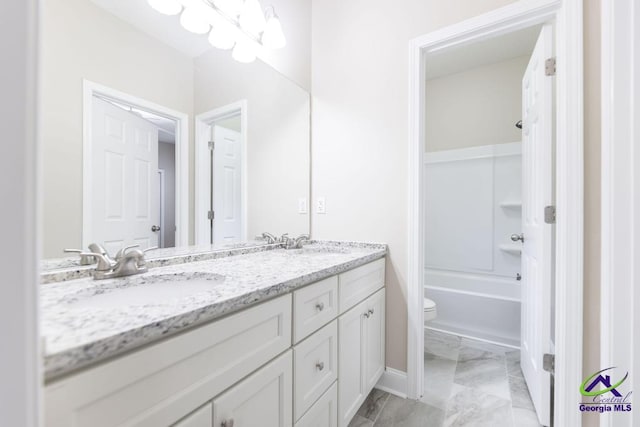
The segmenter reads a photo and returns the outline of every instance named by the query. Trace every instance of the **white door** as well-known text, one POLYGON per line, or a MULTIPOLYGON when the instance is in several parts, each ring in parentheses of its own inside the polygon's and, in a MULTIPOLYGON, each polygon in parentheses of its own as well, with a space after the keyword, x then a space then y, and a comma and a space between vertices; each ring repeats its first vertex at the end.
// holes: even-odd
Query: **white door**
POLYGON ((231 427, 252 427, 256 426, 265 427, 292 427, 293 421, 292 362, 292 351, 287 351, 286 353, 262 368, 218 397, 213 400, 213 425, 231 427))
POLYGON ((137 244, 144 248, 158 245, 158 233, 151 230, 159 222, 159 192, 157 175, 158 163, 158 131, 156 126, 134 114, 94 97, 92 112, 92 159, 91 163, 92 179, 92 218, 91 241, 103 244, 112 255, 123 246, 137 244))
POLYGON ((213 125, 213 139, 215 146, 213 151, 212 194, 214 216, 212 226, 212 243, 242 241, 242 209, 241 180, 242 175, 241 166, 241 141, 239 132, 219 126, 213 125))
POLYGON ((546 426, 550 425, 550 374, 543 370, 543 355, 551 351, 551 307, 553 236, 553 226, 544 222, 544 207, 553 204, 553 157, 553 112, 552 105, 553 87, 553 77, 545 75, 545 59, 553 57, 553 44, 552 29, 550 25, 545 25, 542 30, 522 81, 523 109, 523 208, 522 213, 523 235, 521 297, 521 367, 535 407, 540 423, 546 426))

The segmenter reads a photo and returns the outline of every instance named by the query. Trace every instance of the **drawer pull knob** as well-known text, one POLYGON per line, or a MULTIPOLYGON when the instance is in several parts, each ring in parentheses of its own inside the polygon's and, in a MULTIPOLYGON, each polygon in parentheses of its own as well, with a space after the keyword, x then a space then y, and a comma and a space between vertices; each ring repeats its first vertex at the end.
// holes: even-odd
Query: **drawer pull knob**
POLYGON ((230 420, 223 420, 221 423, 221 427, 233 427, 234 425, 234 420, 232 419, 228 419, 230 420))
POLYGON ((315 306, 318 311, 323 311, 323 310, 325 306, 323 302, 318 302, 315 306))
POLYGON ((316 367, 318 371, 322 371, 324 368, 324 362, 317 362, 316 365, 316 367))

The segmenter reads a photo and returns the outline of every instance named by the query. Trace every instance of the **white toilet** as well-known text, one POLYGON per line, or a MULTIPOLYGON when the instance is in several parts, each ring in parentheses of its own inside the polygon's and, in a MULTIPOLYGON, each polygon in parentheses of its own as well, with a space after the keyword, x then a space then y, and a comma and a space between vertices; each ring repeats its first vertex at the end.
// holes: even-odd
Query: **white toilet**
POLYGON ((424 298, 424 322, 427 322, 432 320, 436 318, 437 317, 437 313, 436 304, 433 300, 426 298, 424 298))

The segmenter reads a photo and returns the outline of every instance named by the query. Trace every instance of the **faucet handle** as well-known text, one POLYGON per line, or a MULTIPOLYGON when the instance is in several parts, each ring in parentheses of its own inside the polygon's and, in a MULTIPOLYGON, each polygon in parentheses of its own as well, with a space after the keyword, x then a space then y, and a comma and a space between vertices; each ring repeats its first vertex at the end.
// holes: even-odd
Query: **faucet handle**
POLYGON ((146 252, 158 249, 160 248, 157 246, 152 246, 154 247, 150 247, 143 250, 143 253, 147 253, 146 252))
POLYGON ((115 260, 117 261, 121 259, 129 249, 131 249, 136 248, 140 246, 139 244, 135 244, 135 245, 126 246, 121 249, 116 253, 115 260))
POLYGON ((262 237, 265 241, 266 239, 267 244, 273 244, 277 242, 277 238, 272 234, 267 232, 263 232, 262 235, 262 237))
POLYGON ((80 265, 90 265, 96 263, 96 260, 94 256, 89 256, 83 255, 83 250, 79 249, 63 249, 64 253, 76 253, 80 255, 80 265))
POLYGON ((110 271, 113 266, 110 259, 106 256, 100 253, 92 252, 81 252, 79 256, 89 257, 93 257, 98 260, 97 262, 96 271, 110 271))

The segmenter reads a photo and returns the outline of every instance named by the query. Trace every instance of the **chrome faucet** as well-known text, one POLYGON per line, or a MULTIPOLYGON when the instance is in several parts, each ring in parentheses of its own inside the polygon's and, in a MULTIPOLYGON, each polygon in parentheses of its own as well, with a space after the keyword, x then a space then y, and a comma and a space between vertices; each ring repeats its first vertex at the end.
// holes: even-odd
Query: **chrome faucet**
POLYGON ((94 273, 94 279, 98 280, 121 277, 144 273, 148 271, 144 254, 150 250, 156 249, 156 247, 149 248, 145 250, 135 249, 140 245, 132 245, 122 249, 116 254, 115 261, 110 259, 107 253, 92 252, 81 255, 93 256, 99 261, 94 273))
POLYGON ((309 236, 304 234, 299 236, 296 238, 290 238, 285 234, 282 238, 282 242, 285 249, 299 249, 303 247, 304 242, 310 240, 309 236))
POLYGON ((262 234, 262 238, 268 243, 266 244, 271 244, 278 243, 278 238, 277 238, 272 234, 267 232, 263 232, 262 234))
POLYGON ((104 262, 108 261, 112 266, 116 262, 110 258, 105 248, 101 245, 97 243, 91 243, 89 246, 89 252, 84 251, 80 249, 64 249, 64 253, 75 253, 79 254, 80 258, 80 265, 89 265, 94 264, 97 262, 104 262), (97 257, 92 254, 97 253, 103 255, 105 259, 103 260, 98 259, 97 257))

